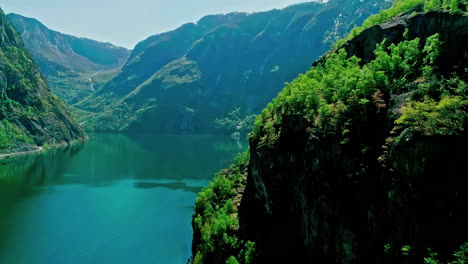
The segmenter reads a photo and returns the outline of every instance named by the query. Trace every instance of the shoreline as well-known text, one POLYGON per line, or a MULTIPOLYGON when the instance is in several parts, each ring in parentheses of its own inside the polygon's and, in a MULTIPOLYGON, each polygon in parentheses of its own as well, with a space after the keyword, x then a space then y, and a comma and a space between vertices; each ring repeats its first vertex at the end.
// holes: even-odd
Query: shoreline
POLYGON ((33 150, 17 152, 10 153, 4 154, 0 154, 0 160, 3 160, 11 157, 15 157, 20 156, 34 154, 41 153, 46 151, 42 146, 38 146, 37 149, 33 150))
POLYGON ((85 142, 89 139, 87 136, 86 138, 73 140, 69 143, 63 142, 59 144, 50 145, 49 147, 45 148, 42 146, 37 146, 36 149, 32 150, 16 152, 1 154, 0 155, 0 161, 3 160, 10 158, 28 155, 44 153, 48 151, 49 150, 63 147, 67 147, 80 143, 85 142))

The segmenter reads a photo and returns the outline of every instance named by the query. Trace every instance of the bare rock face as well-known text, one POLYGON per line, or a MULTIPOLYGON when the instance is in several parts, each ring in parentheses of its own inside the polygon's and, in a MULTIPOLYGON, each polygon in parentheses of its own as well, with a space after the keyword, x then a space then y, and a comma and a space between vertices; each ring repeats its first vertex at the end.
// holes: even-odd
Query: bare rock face
MULTIPOLYGON (((247 186, 239 214, 243 237, 257 242, 258 263, 418 263, 426 254, 429 246, 443 258, 447 258, 468 236, 466 207, 467 203, 468 169, 464 162, 468 145, 468 134, 453 136, 425 136, 406 130, 401 132, 400 142, 391 145, 386 161, 379 160, 383 153, 383 147, 392 130, 395 120, 392 114, 373 113, 355 127, 352 144, 341 145, 338 135, 315 133, 313 125, 300 115, 282 115, 281 134, 273 148, 265 146, 253 138, 250 143, 250 165, 247 186), (404 254, 401 248, 408 244, 415 245, 409 255, 404 254)), ((376 45, 386 39, 393 44, 404 40, 403 34, 408 28, 409 40, 418 37, 422 39, 439 32, 445 44, 440 56, 439 69, 467 68, 468 17, 441 12, 429 12, 416 14, 405 14, 385 23, 369 28, 344 45, 349 55, 355 55, 369 62, 376 45)), ((398 109, 398 105, 389 105, 389 109, 398 109)), ((399 100, 394 100, 392 104, 398 104, 399 100)))
MULTIPOLYGON (((368 28, 360 34, 343 45, 350 56, 354 55, 362 59, 362 63, 366 63, 374 58, 374 52, 376 45, 381 43, 384 39, 389 43, 397 43, 405 40, 404 31, 408 32, 407 38, 412 39, 416 37, 424 39, 436 33, 441 34, 442 39, 449 43, 441 53, 440 59, 450 67, 466 65, 468 58, 468 47, 466 44, 468 40, 468 17, 461 15, 453 15, 447 12, 438 12, 414 13, 411 11, 400 15, 384 23, 368 28)), ((327 57, 327 54, 314 63, 314 66, 324 61, 327 57)))

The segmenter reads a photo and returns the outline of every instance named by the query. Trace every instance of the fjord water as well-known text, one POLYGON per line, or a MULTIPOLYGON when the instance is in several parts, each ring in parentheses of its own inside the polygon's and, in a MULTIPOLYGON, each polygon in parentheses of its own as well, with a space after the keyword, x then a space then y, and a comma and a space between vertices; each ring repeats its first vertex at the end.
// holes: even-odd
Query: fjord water
POLYGON ((64 149, 50 151, 44 154, 0 161, 0 263, 24 264, 109 263, 149 263, 178 264, 185 263, 190 255, 192 234, 191 221, 196 194, 212 179, 214 173, 228 164, 236 154, 244 149, 245 145, 228 138, 202 135, 149 135, 131 136, 108 134, 96 134, 86 143, 64 149))

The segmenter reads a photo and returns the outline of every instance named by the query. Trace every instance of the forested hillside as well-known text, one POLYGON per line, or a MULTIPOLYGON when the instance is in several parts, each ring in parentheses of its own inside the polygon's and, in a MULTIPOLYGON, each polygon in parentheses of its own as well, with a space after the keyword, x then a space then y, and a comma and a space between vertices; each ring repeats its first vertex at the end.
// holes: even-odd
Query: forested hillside
POLYGON ((84 139, 85 135, 78 124, 71 117, 68 109, 62 101, 50 91, 44 78, 29 52, 24 47, 20 36, 10 23, 4 13, 0 9, 0 137, 0 153, 21 151, 35 149, 35 147, 51 144, 69 143, 74 140, 84 139))
POLYGON ((391 8, 367 19, 362 26, 352 30, 350 36, 315 63, 311 69, 287 85, 256 119, 250 138, 250 151, 242 155, 229 169, 221 171, 210 185, 198 195, 193 223, 194 232, 193 263, 466 263, 468 254, 467 203, 468 171, 462 154, 468 146, 468 45, 467 1, 397 0, 391 8))

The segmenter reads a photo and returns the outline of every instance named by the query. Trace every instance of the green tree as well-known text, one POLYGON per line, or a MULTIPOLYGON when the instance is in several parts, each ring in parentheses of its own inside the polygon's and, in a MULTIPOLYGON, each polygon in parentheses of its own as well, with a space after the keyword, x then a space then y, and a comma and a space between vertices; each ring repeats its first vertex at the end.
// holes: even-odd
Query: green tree
POLYGON ((226 264, 239 264, 239 263, 235 257, 233 256, 231 256, 226 262, 226 264))
POLYGON ((441 0, 426 0, 425 3, 425 10, 427 11, 440 10, 442 8, 442 4, 441 0))
POLYGON ((250 115, 242 116, 241 110, 240 108, 236 108, 225 117, 220 119, 215 119, 215 128, 221 129, 230 133, 236 132, 247 133, 251 131, 255 120, 256 115, 250 115))
MULTIPOLYGON (((468 262, 468 242, 464 242, 460 247, 453 255, 454 256, 454 260, 450 262, 447 263, 450 264, 467 264, 468 262)), ((429 256, 424 258, 424 263, 427 264, 441 264, 440 260, 436 259, 438 258, 438 253, 432 252, 432 251, 429 247, 428 252, 429 256)))
POLYGON ((450 13, 457 13, 461 11, 459 8, 459 4, 460 4, 459 0, 451 0, 450 3, 449 7, 450 13))

